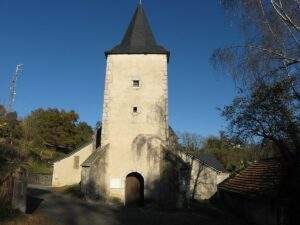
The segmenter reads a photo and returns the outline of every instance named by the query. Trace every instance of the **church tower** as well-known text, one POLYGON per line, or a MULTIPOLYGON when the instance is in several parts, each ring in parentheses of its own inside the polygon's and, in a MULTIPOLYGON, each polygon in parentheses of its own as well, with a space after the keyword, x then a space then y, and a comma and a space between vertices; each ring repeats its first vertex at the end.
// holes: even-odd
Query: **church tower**
POLYGON ((167 68, 169 57, 169 52, 163 47, 157 44, 149 24, 144 10, 141 4, 139 4, 120 44, 105 53, 107 61, 103 107, 101 145, 105 150, 105 160, 101 163, 105 163, 105 168, 101 168, 102 177, 105 188, 102 188, 100 195, 105 192, 107 197, 120 199, 127 204, 134 202, 141 201, 145 198, 156 198, 157 191, 155 186, 160 178, 161 168, 161 151, 167 140, 168 136, 168 77, 167 68))

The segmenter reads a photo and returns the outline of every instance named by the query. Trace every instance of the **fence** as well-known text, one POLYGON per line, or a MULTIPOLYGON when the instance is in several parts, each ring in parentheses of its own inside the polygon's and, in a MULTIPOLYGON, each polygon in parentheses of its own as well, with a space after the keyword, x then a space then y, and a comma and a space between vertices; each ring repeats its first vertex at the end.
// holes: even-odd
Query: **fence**
POLYGON ((48 174, 34 173, 30 173, 28 176, 28 184, 38 185, 45 186, 52 186, 52 174, 48 174))
POLYGON ((14 209, 18 209, 23 212, 27 211, 26 210, 26 205, 27 183, 26 181, 27 177, 27 172, 23 169, 20 168, 16 170, 15 171, 8 174, 1 180, 0 181, 0 208, 14 209))
POLYGON ((13 174, 11 173, 7 175, 0 181, 0 208, 2 208, 6 207, 11 208, 12 206, 13 187, 14 180, 13 178, 13 174))

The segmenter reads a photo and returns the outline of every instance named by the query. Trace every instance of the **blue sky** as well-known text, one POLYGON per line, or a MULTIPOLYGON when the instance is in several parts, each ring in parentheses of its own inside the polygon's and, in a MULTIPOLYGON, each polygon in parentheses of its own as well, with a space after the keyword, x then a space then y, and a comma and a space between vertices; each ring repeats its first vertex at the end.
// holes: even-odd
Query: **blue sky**
MULTIPOLYGON (((68 110, 72 109, 79 113, 81 120, 87 122, 93 126, 101 118, 105 68, 105 60, 104 51, 120 42, 132 16, 138 0, 53 0, 49 1, 35 0, 0 0, 0 103, 7 103, 9 88, 10 77, 17 63, 24 63, 24 73, 17 85, 17 94, 14 108, 22 118, 35 109, 41 107, 56 107, 68 110)), ((225 127, 226 123, 220 116, 217 108, 229 104, 236 93, 234 82, 227 76, 219 72, 214 71, 209 62, 209 57, 214 49, 230 43, 239 41, 238 32, 225 17, 219 5, 217 0, 204 1, 194 0, 181 1, 167 0, 144 0, 143 4, 152 28, 158 42, 168 48, 171 52, 169 67, 169 102, 170 124, 178 132, 188 131, 197 133, 204 136, 216 134, 225 127)))

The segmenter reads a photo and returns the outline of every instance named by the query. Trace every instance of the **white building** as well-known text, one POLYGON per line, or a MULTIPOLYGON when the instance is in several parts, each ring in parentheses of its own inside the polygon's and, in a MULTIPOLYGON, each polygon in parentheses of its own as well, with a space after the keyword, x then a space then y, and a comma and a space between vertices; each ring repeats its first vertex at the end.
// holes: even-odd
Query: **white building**
MULTIPOLYGON (((194 196, 201 198, 209 198, 216 190, 216 185, 222 172, 200 161, 189 169, 186 162, 179 157, 176 152, 167 149, 169 138, 168 113, 168 73, 169 51, 157 44, 141 4, 139 4, 120 44, 105 53, 106 57, 106 68, 101 135, 101 146, 94 148, 92 143, 54 163, 53 186, 69 185, 81 182, 82 191, 86 196, 106 199, 117 198, 126 204, 143 202, 144 198, 158 200, 162 198, 176 202, 176 198, 183 199, 184 191, 189 189, 186 184, 194 185, 200 179, 207 184, 198 185, 194 196), (183 177, 191 170, 193 180, 185 182, 183 177), (198 174, 199 168, 205 164, 205 172, 198 174), (171 183, 178 187, 167 188, 171 183), (175 189, 179 193, 172 193, 175 189)), ((95 143, 99 142, 99 137, 97 133, 95 143)))

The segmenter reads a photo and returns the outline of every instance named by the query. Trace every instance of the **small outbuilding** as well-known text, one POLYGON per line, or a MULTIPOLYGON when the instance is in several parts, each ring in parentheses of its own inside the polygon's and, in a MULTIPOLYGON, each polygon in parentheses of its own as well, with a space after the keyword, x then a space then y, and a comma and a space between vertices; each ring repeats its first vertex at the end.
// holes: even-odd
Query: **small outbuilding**
POLYGON ((54 161, 53 166, 52 187, 59 187, 77 184, 79 184, 81 180, 81 165, 93 152, 94 146, 93 142, 88 142, 90 143, 85 144, 69 154, 54 161))
POLYGON ((198 200, 204 200, 209 199, 214 196, 217 191, 217 185, 229 177, 230 173, 225 170, 223 165, 211 154, 197 153, 181 153, 181 157, 190 165, 190 195, 191 199, 198 200))
POLYGON ((286 212, 285 202, 282 196, 283 191, 282 188, 282 183, 286 173, 286 169, 283 162, 277 158, 271 158, 256 162, 249 166, 243 171, 219 184, 218 189, 218 197, 221 203, 222 203, 232 211, 247 219, 250 223, 261 225, 276 225, 285 224, 286 212))

